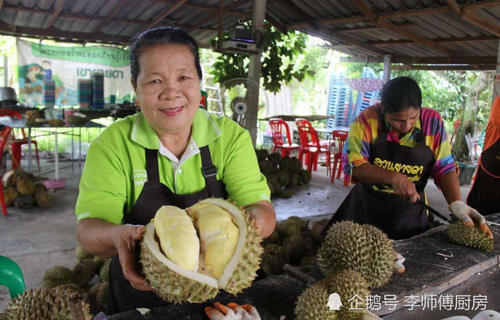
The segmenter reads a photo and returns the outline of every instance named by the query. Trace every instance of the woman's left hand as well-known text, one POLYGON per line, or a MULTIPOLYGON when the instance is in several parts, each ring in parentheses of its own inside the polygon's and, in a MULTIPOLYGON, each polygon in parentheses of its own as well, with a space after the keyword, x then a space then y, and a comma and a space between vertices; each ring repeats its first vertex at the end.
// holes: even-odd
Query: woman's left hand
POLYGON ((271 235, 276 225, 276 215, 273 207, 270 202, 266 201, 260 201, 251 204, 245 207, 245 208, 258 231, 259 234, 264 238, 265 238, 271 235))

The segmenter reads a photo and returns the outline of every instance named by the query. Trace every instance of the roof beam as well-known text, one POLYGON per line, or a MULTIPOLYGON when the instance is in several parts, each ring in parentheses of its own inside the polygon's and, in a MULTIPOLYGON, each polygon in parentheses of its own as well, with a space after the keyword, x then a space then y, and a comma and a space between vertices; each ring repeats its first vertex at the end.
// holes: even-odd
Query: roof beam
MULTIPOLYGON (((192 32, 193 30, 197 29, 202 26, 216 17, 219 13, 218 8, 217 10, 200 21, 195 25, 189 28, 188 32, 192 32)), ((225 14, 226 10, 229 10, 240 4, 245 1, 240 0, 236 0, 233 2, 228 6, 224 7, 224 12, 225 14)))
POLYGON ((321 27, 317 29, 310 28, 306 30, 308 34, 314 35, 329 41, 340 42, 350 44, 366 50, 374 54, 383 56, 388 53, 385 51, 370 45, 364 42, 359 41, 349 36, 338 33, 334 33, 325 29, 321 27))
POLYGON ((157 25, 159 23, 166 17, 175 11, 188 1, 189 0, 179 0, 171 7, 163 13, 156 17, 145 29, 148 29, 152 27, 157 25))
POLYGON ((385 28, 402 35, 416 42, 424 45, 439 52, 443 53, 447 55, 452 55, 454 52, 443 46, 427 38, 414 33, 406 29, 401 25, 397 25, 388 20, 382 17, 378 18, 376 13, 367 5, 364 0, 352 0, 352 1, 364 15, 367 18, 376 24, 377 26, 385 28))
POLYGON ((47 20, 44 26, 45 29, 51 28, 53 24, 59 15, 67 1, 68 0, 60 0, 58 4, 55 8, 53 13, 51 15, 47 20))
MULTIPOLYGON (((432 39, 436 43, 452 43, 473 42, 494 41, 498 41, 498 37, 494 36, 480 36, 476 37, 472 37, 458 38, 454 37, 450 38, 446 38, 432 39)), ((366 43, 375 46, 384 46, 399 45, 414 44, 414 41, 410 40, 390 40, 386 41, 370 41, 366 43)))
POLYGON ((457 0, 445 0, 446 2, 455 13, 458 16, 462 19, 467 21, 482 29, 487 31, 499 37, 500 37, 500 27, 496 24, 491 23, 490 21, 481 17, 473 12, 473 7, 462 6, 455 1, 457 0))
POLYGON ((393 70, 495 70, 496 65, 491 65, 397 65, 392 67, 393 70))
POLYGON ((118 1, 118 3, 114 8, 106 17, 107 18, 102 19, 99 23, 93 30, 93 32, 95 32, 99 31, 107 24, 112 20, 125 4, 127 4, 128 1, 118 1))
MULTIPOLYGON (((391 63, 416 64, 468 64, 489 65, 496 64, 497 56, 452 56, 444 57, 440 56, 432 57, 417 57, 395 56, 391 56, 391 63)), ((372 63, 378 63, 383 62, 383 57, 343 57, 339 60, 342 62, 349 62, 372 63)))
POLYGON ((89 42, 102 42, 114 44, 128 44, 130 37, 123 37, 112 35, 108 35, 100 33, 67 32, 66 31, 62 31, 53 27, 46 29, 41 28, 21 27, 17 26, 14 31, 11 26, 4 23, 0 23, 0 33, 9 35, 48 39, 53 38, 58 40, 74 42, 74 39, 78 39, 81 44, 82 41, 89 42))
MULTIPOLYGON (((440 7, 417 9, 412 9, 376 14, 381 18, 402 18, 414 16, 444 14, 453 10, 448 6, 438 6, 440 7)), ((356 15, 358 16, 343 17, 326 19, 306 21, 301 22, 289 25, 292 28, 299 28, 304 26, 309 23, 316 23, 328 25, 334 25, 350 23, 356 23, 371 20, 363 15, 356 15)), ((484 1, 464 5, 463 8, 474 9, 496 7, 500 6, 500 1, 496 0, 484 0, 484 1)))

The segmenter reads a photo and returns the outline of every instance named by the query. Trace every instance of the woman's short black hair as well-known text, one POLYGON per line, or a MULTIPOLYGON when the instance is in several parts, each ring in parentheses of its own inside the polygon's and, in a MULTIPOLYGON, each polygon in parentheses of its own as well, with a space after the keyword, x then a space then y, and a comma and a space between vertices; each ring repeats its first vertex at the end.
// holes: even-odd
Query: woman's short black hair
POLYGON ((197 43, 188 33, 181 29, 173 27, 157 27, 155 28, 149 29, 136 36, 132 41, 129 48, 130 54, 131 75, 134 86, 136 85, 137 79, 139 72, 139 58, 144 49, 156 46, 171 44, 187 45, 193 54, 195 61, 195 65, 199 79, 202 80, 202 72, 200 64, 199 51, 199 47, 197 43))
POLYGON ((385 112, 390 113, 398 112, 404 109, 412 107, 419 109, 422 103, 422 97, 421 90, 416 81, 408 77, 398 77, 387 82, 382 89, 382 97, 381 103, 385 108, 385 112))

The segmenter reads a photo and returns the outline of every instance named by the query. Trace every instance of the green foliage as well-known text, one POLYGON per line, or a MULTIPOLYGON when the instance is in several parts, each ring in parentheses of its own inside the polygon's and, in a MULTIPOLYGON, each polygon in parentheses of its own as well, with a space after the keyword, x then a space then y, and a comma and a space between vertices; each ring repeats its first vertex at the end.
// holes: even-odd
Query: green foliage
MULTIPOLYGON (((290 32, 283 34, 266 22, 266 27, 262 39, 262 63, 261 80, 265 89, 271 92, 279 92, 282 83, 289 83, 294 79, 301 81, 307 75, 313 75, 313 72, 307 63, 296 63, 296 59, 303 53, 306 47, 306 35, 298 32, 290 32)), ((224 54, 217 57, 210 72, 214 77, 215 82, 223 83, 228 80, 236 78, 248 78, 248 73, 249 57, 241 54, 224 54)), ((212 42, 214 48, 217 41, 215 38, 212 42)), ((222 38, 228 38, 227 34, 222 38)))

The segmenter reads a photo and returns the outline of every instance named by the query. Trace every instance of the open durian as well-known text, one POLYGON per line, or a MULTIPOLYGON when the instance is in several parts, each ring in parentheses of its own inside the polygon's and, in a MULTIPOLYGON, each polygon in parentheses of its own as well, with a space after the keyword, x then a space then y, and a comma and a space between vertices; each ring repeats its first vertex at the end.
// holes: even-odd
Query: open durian
POLYGON ((260 257, 263 250, 260 245, 261 239, 246 212, 229 202, 221 199, 210 198, 203 200, 184 210, 171 206, 163 206, 157 212, 154 219, 146 226, 146 231, 141 242, 141 261, 146 280, 150 283, 158 296, 169 302, 202 302, 215 297, 220 288, 235 295, 250 286, 259 267, 260 257))

